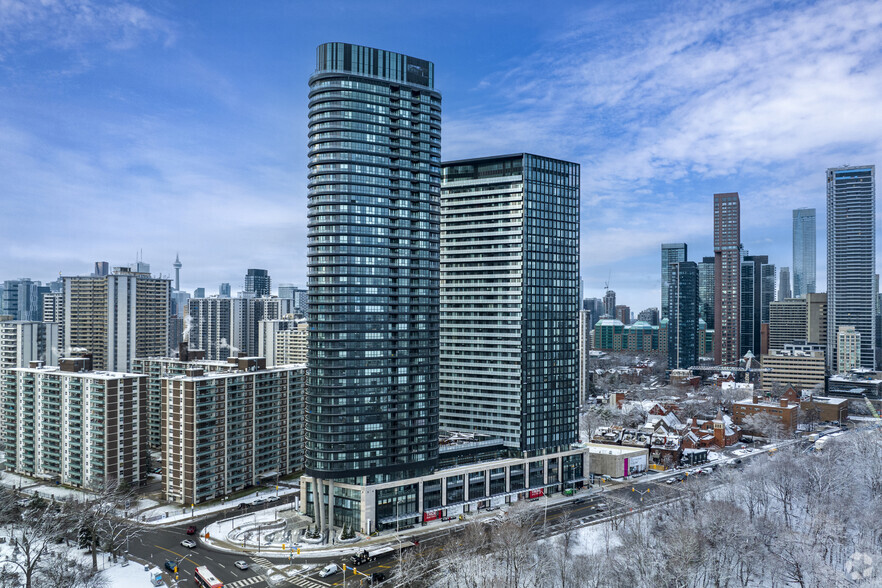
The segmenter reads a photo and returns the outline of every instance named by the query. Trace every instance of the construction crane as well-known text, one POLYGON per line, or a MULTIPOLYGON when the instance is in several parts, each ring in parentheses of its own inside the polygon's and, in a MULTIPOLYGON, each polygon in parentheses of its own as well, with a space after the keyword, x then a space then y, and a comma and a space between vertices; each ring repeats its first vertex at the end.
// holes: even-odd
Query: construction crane
POLYGON ((745 383, 750 382, 750 375, 756 373, 764 373, 773 372, 772 368, 762 366, 758 364, 754 365, 755 356, 749 351, 743 358, 744 366, 691 366, 688 370, 719 372, 727 371, 735 373, 745 373, 745 383))
POLYGON ((866 394, 862 394, 862 396, 873 417, 878 419, 882 418, 877 411, 871 401, 867 398, 866 394))

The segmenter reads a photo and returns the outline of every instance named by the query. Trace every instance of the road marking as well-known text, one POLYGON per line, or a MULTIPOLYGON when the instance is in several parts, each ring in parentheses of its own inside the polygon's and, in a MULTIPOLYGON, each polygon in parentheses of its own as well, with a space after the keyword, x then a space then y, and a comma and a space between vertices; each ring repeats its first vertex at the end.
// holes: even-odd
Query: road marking
POLYGON ((264 582, 265 578, 262 576, 254 576, 252 577, 226 584, 224 585, 228 588, 243 588, 260 582, 264 582))
POLYGON ((194 565, 196 565, 195 561, 189 558, 189 556, 183 555, 166 548, 162 547, 158 545, 154 545, 154 547, 173 554, 179 557, 181 561, 188 561, 194 565))

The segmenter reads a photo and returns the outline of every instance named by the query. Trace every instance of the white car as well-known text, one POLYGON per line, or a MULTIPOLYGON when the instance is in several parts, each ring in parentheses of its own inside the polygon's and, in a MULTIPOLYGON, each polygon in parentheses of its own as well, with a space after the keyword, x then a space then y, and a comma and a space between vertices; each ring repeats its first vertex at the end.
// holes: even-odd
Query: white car
POLYGON ((242 560, 241 560, 234 562, 235 567, 236 567, 241 570, 247 570, 249 569, 249 565, 246 561, 242 560))
POLYGON ((319 576, 323 578, 330 576, 337 573, 341 571, 340 566, 334 563, 330 563, 319 572, 319 576))
POLYGON ((195 541, 188 539, 181 541, 181 545, 190 549, 196 548, 197 544, 195 541))

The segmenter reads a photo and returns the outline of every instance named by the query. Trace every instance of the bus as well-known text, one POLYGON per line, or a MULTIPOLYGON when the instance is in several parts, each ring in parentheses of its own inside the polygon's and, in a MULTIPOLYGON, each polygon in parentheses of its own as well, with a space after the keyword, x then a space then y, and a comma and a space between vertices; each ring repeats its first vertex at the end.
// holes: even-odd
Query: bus
POLYGON ((219 581, 217 577, 205 566, 200 566, 195 568, 194 579, 196 585, 202 588, 223 588, 223 583, 219 581))

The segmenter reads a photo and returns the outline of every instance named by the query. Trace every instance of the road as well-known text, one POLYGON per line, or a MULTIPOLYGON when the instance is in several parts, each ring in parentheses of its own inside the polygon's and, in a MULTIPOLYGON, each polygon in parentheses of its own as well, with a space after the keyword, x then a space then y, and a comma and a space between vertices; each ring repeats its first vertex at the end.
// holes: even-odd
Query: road
MULTIPOLYGON (((283 557, 265 557, 259 554, 229 554, 200 543, 195 549, 187 549, 179 544, 186 537, 186 529, 192 523, 200 529, 212 522, 238 514, 247 514, 253 510, 230 510, 197 520, 193 523, 185 522, 173 526, 149 528, 129 544, 130 553, 163 569, 166 558, 179 563, 178 574, 182 586, 192 582, 195 566, 206 565, 224 584, 225 588, 269 588, 265 578, 268 571, 274 566, 288 566, 289 560, 283 557), (241 559, 249 563, 250 570, 239 570, 233 564, 241 559)), ((565 513, 570 512, 577 526, 587 526, 615 516, 622 516, 672 500, 682 495, 683 484, 695 484, 689 479, 667 484, 670 474, 651 473, 623 484, 611 484, 604 492, 585 497, 579 500, 549 504, 543 515, 544 522, 542 535, 553 535, 560 532, 559 526, 565 513)), ((343 585, 343 573, 337 573, 327 578, 318 578, 318 571, 329 562, 344 564, 343 557, 304 556, 296 557, 296 562, 314 564, 313 569, 276 586, 298 586, 302 588, 323 588, 343 585)), ((444 540, 460 532, 466 524, 452 522, 449 528, 444 528, 425 533, 413 532, 424 546, 440 545, 444 540)), ((378 572, 390 576, 395 564, 395 557, 358 566, 358 571, 368 574, 378 572)), ((533 502, 537 509, 543 507, 541 498, 533 502)), ((701 475, 702 481, 713 480, 714 474, 708 477, 701 475)), ((173 580, 173 574, 168 574, 168 579, 173 580)), ((286 499, 293 500, 293 495, 286 499)))

